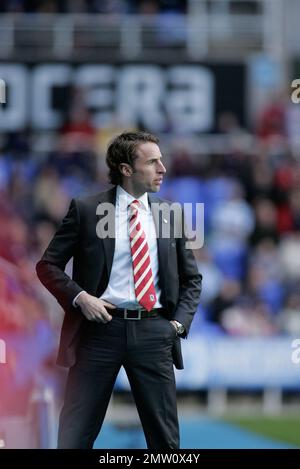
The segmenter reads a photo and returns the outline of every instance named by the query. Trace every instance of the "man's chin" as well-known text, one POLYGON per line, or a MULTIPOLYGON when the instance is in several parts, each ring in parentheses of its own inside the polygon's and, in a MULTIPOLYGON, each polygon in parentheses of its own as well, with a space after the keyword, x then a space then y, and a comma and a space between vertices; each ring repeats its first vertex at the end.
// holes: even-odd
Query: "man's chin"
POLYGON ((152 187, 151 185, 151 190, 150 188, 148 192, 150 192, 154 193, 159 192, 160 188, 160 185, 153 185, 152 187))

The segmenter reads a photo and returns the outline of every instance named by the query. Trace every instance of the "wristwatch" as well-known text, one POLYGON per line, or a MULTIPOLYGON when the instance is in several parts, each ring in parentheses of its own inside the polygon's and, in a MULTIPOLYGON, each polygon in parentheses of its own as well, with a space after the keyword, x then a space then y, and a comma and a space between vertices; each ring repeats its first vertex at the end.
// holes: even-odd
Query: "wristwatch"
POLYGON ((175 322, 177 335, 180 335, 184 333, 185 329, 185 327, 179 322, 175 320, 173 320, 174 324, 175 322))

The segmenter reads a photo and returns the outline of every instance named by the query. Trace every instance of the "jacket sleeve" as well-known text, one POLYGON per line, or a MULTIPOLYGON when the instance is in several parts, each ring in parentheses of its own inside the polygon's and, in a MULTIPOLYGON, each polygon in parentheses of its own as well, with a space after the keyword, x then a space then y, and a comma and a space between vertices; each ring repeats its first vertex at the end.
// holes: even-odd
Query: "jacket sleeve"
POLYGON ((73 299, 83 289, 64 272, 66 265, 73 256, 78 246, 80 218, 76 201, 72 199, 69 209, 61 224, 43 255, 41 259, 36 265, 36 271, 38 277, 42 283, 57 300, 60 305, 66 310, 71 308, 73 299))
POLYGON ((184 215, 182 211, 182 236, 177 238, 177 259, 179 282, 179 298, 175 312, 174 319, 184 325, 185 331, 180 337, 186 338, 189 332, 190 326, 199 304, 202 286, 202 275, 199 273, 193 250, 187 247, 188 240, 186 236, 185 228, 184 215))

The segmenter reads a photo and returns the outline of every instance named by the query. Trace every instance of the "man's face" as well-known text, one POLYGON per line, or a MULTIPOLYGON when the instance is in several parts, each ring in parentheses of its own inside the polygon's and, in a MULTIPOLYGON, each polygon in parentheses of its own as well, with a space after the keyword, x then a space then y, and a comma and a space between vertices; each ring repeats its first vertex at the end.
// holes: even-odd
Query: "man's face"
POLYGON ((166 170, 161 160, 162 156, 159 148, 157 144, 150 142, 146 142, 139 145, 136 151, 136 158, 134 161, 133 173, 130 177, 130 182, 133 188, 138 192, 144 193, 145 192, 159 192, 166 170))

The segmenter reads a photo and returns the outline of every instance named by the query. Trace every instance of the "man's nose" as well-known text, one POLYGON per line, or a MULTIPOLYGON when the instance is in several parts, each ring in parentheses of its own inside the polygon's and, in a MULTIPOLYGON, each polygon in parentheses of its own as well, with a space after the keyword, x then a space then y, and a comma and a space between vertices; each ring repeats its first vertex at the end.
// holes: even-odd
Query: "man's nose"
POLYGON ((160 163, 159 170, 159 172, 164 174, 165 172, 166 174, 166 169, 162 163, 160 163))

